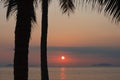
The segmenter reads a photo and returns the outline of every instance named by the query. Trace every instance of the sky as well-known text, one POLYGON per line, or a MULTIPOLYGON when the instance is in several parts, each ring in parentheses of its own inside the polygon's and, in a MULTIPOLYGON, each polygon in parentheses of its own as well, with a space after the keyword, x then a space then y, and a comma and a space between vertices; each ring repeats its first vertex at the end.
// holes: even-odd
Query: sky
MULTIPOLYGON (((120 65, 120 25, 111 22, 111 17, 109 16, 105 16, 104 13, 98 13, 97 10, 90 10, 90 8, 82 8, 80 7, 76 9, 75 13, 71 13, 71 15, 69 16, 65 15, 67 14, 62 14, 62 12, 60 9, 60 7, 57 2, 52 2, 50 6, 49 7, 49 21, 48 40, 48 58, 49 66, 86 66, 94 64, 103 63, 108 63, 118 65, 120 65), (65 60, 61 60, 61 56, 65 56, 65 60)), ((14 13, 9 19, 8 21, 6 18, 6 8, 4 8, 2 3, 0 3, 0 53, 0 64, 11 64, 13 63, 14 53, 14 37, 15 23, 16 17, 14 13)), ((40 46, 41 18, 41 10, 39 6, 36 10, 37 19, 37 23, 34 24, 32 28, 32 32, 30 41, 29 58, 29 64, 32 65, 39 65, 40 63, 40 46)))

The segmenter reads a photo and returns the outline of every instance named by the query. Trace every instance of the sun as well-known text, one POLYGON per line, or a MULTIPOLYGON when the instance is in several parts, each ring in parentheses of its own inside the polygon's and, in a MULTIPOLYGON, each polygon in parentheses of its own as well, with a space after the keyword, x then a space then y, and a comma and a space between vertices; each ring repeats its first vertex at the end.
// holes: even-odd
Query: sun
POLYGON ((64 60, 65 60, 65 56, 61 56, 61 59, 64 60))

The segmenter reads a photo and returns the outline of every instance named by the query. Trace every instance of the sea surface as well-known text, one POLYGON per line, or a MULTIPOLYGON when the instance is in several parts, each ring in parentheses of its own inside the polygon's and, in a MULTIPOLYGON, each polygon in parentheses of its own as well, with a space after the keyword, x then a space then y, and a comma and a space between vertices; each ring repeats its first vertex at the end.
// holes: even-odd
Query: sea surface
MULTIPOLYGON (((70 68, 58 67, 60 68, 55 67, 51 67, 50 69, 49 67, 49 72, 50 80, 120 80, 120 67, 84 67, 70 68)), ((6 67, 6 68, 4 67, 2 68, 0 68, 0 80, 13 80, 13 69, 11 68, 6 67)), ((29 69, 29 80, 41 80, 40 77, 40 69, 38 68, 33 67, 29 69)))

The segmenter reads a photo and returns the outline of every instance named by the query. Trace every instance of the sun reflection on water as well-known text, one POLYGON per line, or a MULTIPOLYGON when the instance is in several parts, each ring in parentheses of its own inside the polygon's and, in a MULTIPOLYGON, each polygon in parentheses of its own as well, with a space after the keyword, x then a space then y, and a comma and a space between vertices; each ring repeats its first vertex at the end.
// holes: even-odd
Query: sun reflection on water
POLYGON ((61 80, 65 80, 65 68, 63 66, 61 69, 61 80))

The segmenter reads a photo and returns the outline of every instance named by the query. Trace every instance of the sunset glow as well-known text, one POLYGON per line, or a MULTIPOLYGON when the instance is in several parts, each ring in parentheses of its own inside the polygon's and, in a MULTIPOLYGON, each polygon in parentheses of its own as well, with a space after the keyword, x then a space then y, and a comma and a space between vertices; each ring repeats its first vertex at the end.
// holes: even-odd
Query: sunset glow
MULTIPOLYGON (((89 10, 89 6, 88 8, 78 9, 76 7, 76 10, 74 14, 70 14, 70 16, 64 15, 62 13, 59 9, 57 2, 57 0, 55 0, 50 4, 48 18, 49 16, 48 22, 49 20, 48 29, 47 51, 48 65, 51 66, 55 66, 60 67, 58 66, 64 67, 69 66, 67 67, 80 66, 87 66, 95 64, 104 63, 108 63, 118 65, 120 65, 120 24, 117 25, 111 22, 107 16, 105 17, 103 13, 100 14, 96 12, 89 10)), ((4 8, 4 5, 0 3, 0 28, 1 26, 0 33, 0 61, 0 65, 13 64, 15 43, 14 44, 15 38, 15 34, 14 34, 16 22, 16 12, 15 14, 11 16, 10 20, 6 20, 5 15, 6 17, 6 8, 4 8)), ((32 25, 31 36, 29 46, 29 64, 31 65, 35 65, 39 66, 40 62, 40 50, 41 30, 41 13, 40 9, 36 9, 36 13, 37 23, 36 23, 32 25)))
POLYGON ((63 56, 61 56, 61 59, 64 60, 66 58, 63 56))

